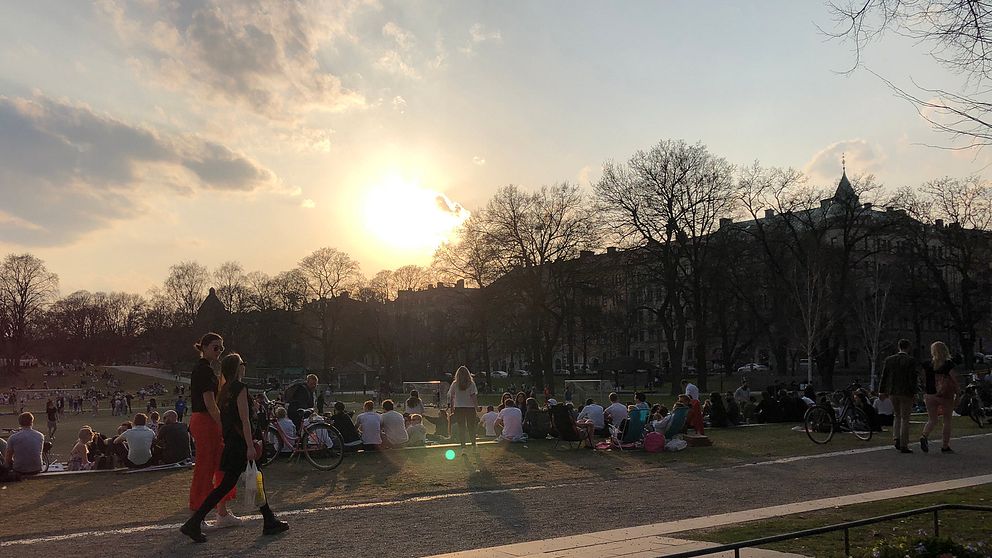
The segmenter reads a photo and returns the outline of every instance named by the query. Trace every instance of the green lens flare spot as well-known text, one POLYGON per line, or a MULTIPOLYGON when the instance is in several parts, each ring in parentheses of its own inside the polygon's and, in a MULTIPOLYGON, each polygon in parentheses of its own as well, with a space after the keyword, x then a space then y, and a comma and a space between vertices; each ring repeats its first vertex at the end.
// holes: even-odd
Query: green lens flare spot
POLYGON ((456 457, 456 453, 453 449, 449 449, 445 451, 444 456, 446 460, 454 460, 456 457))

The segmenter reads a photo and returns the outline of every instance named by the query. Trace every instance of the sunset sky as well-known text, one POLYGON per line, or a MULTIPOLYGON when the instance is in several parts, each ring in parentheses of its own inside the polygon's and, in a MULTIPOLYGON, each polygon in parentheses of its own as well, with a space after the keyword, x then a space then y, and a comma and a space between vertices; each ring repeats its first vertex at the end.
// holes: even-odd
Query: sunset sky
MULTIPOLYGON (((833 26, 825 3, 792 1, 660 2, 343 2, 109 0, 93 2, 37 1, 0 3, 0 254, 30 251, 60 275, 63 294, 79 289, 143 291, 163 281, 171 264, 192 259, 212 268, 229 259, 272 274, 289 269, 317 247, 333 246, 359 259, 366 274, 411 263, 428 264, 435 244, 500 186, 514 184, 529 188, 568 180, 588 188, 606 159, 623 159, 664 139, 699 141, 732 162, 804 168, 818 184, 837 183, 843 151, 851 174, 874 173, 886 187, 915 186, 929 179, 982 172, 990 161, 988 154, 934 149, 949 143, 869 71, 841 74, 855 60, 848 45, 829 40, 819 29, 833 26)), ((865 66, 898 84, 954 88, 964 79, 941 70, 922 48, 893 35, 869 48, 865 66)))

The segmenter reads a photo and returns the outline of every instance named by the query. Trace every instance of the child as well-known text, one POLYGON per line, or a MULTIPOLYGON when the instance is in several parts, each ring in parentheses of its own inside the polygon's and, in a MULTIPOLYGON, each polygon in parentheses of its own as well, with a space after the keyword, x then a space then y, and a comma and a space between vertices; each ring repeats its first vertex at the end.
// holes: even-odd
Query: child
POLYGON ((149 416, 150 422, 148 426, 151 430, 157 434, 158 429, 159 425, 160 416, 157 411, 152 411, 149 416))
POLYGON ((363 448, 367 451, 377 451, 382 443, 381 430, 381 416, 374 411, 375 404, 372 400, 368 400, 363 404, 364 412, 356 416, 356 422, 362 438, 363 448))
POLYGON ((79 431, 78 436, 78 440, 70 452, 68 464, 68 470, 73 471, 80 471, 90 469, 90 463, 88 457, 88 448, 87 444, 93 440, 94 434, 91 426, 83 426, 79 431))
POLYGON ((487 412, 481 418, 480 423, 485 427, 485 436, 491 438, 495 438, 497 435, 495 424, 498 416, 491 404, 487 408, 487 412))
POLYGON ((426 428, 423 424, 423 415, 416 413, 411 415, 410 420, 411 424, 407 429, 408 438, 409 438, 407 445, 414 446, 424 445, 426 441, 427 432, 426 428))

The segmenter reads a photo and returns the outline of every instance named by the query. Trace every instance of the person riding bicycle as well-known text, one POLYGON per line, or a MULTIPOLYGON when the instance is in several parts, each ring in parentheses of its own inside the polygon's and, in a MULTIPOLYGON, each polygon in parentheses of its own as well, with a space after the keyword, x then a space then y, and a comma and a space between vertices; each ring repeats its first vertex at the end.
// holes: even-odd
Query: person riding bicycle
POLYGON ((318 383, 318 377, 312 373, 306 376, 306 382, 295 384, 288 389, 286 395, 286 407, 288 416, 292 420, 298 432, 300 430, 303 420, 303 411, 306 409, 314 409, 316 406, 316 390, 318 383))

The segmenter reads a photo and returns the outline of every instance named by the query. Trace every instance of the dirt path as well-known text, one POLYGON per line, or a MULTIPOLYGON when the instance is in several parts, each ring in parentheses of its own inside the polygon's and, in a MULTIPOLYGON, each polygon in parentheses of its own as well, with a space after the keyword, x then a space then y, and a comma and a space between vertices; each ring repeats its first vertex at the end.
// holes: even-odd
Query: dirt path
MULTIPOLYGON (((115 556, 220 556, 243 555, 372 557, 387 555, 417 556, 701 516, 860 492, 987 474, 992 460, 992 437, 982 436, 956 440, 958 454, 899 454, 890 449, 777 461, 745 466, 689 467, 670 466, 628 477, 573 480, 558 477, 522 486, 502 487, 491 483, 503 473, 489 470, 485 461, 470 456, 458 463, 467 477, 489 487, 483 490, 463 490, 366 502, 348 502, 295 510, 288 517, 293 527, 289 534, 273 539, 260 537, 260 522, 252 522, 242 528, 209 534, 208 544, 192 545, 167 523, 88 533, 68 533, 70 539, 38 537, 19 542, 11 538, 0 540, 0 555, 45 556, 56 554, 107 555, 107 544, 113 544, 115 556)), ((272 506, 280 510, 277 497, 272 506)))

